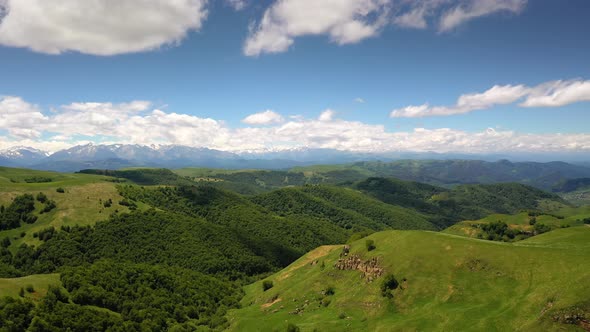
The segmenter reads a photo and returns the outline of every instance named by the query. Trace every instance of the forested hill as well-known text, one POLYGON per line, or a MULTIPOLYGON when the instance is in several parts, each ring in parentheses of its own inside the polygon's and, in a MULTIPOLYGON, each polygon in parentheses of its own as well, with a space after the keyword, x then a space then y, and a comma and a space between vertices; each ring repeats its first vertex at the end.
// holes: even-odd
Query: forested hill
MULTIPOLYGON (((491 162, 472 160, 404 160, 391 162, 360 162, 337 167, 341 170, 355 170, 362 177, 370 176, 391 177, 407 180, 438 185, 450 186, 461 184, 484 184, 514 182, 528 185, 547 190, 563 179, 569 179, 583 177, 590 177, 590 168, 561 162, 540 163, 536 162, 511 162, 507 160, 502 160, 495 162, 491 162)), ((309 166, 311 167, 295 168, 291 171, 304 172, 314 172, 335 171, 334 166, 309 166)))
POLYGON ((222 329, 228 325, 224 317, 228 308, 236 308, 242 295, 241 286, 268 275, 288 265, 312 249, 322 245, 343 243, 382 230, 439 230, 468 216, 479 216, 492 212, 542 209, 541 203, 565 204, 558 197, 524 185, 512 184, 458 186, 452 189, 385 178, 370 178, 338 186, 327 184, 311 184, 271 190, 255 195, 243 195, 219 186, 220 182, 186 178, 164 169, 136 169, 117 171, 86 171, 82 174, 67 174, 9 169, 2 169, 0 197, 0 278, 0 282, 22 285, 17 298, 0 300, 0 323, 11 320, 10 330, 52 331, 56 330, 89 331, 110 329, 114 331, 222 329))
POLYGON ((296 167, 289 170, 232 170, 197 168, 187 168, 175 170, 176 174, 198 181, 216 182, 218 186, 245 194, 256 194, 287 186, 299 186, 307 184, 335 184, 350 183, 362 180, 368 177, 389 177, 446 187, 450 187, 463 184, 488 184, 512 182, 524 184, 545 190, 550 190, 555 186, 569 179, 585 177, 590 177, 590 168, 561 162, 538 163, 534 162, 512 162, 505 160, 490 162, 474 160, 403 160, 399 161, 387 162, 372 161, 338 165, 321 165, 305 167, 296 167))

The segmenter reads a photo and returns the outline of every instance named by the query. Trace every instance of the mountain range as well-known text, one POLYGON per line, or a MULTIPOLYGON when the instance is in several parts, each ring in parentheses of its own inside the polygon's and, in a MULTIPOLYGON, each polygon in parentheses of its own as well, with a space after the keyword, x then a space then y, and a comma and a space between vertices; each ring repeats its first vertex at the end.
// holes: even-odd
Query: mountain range
MULTIPOLYGON (((194 167, 237 169, 287 169, 298 166, 306 166, 320 164, 340 164, 364 161, 389 161, 410 159, 423 160, 478 160, 490 162, 507 159, 514 161, 534 160, 547 161, 552 160, 530 155, 530 160, 523 156, 457 154, 430 152, 410 152, 366 153, 326 149, 298 148, 276 151, 272 150, 251 152, 249 151, 236 153, 206 148, 201 148, 178 145, 91 144, 79 145, 52 153, 30 147, 18 146, 0 151, 0 166, 17 167, 65 172, 71 172, 89 168, 114 169, 129 167, 160 167, 171 168, 194 167)), ((573 178, 587 175, 578 175, 564 178, 573 178)))

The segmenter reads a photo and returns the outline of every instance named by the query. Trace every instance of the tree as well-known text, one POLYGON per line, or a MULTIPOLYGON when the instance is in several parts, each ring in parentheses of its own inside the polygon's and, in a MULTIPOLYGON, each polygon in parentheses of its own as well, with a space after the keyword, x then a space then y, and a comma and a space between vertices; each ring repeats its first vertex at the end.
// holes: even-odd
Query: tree
POLYGON ((47 200, 47 196, 44 193, 40 192, 36 195, 37 202, 38 201, 42 203, 43 203, 47 200))
POLYGON ((375 241, 371 239, 367 239, 365 242, 367 250, 367 251, 371 251, 375 249, 376 249, 376 247, 374 242, 375 241))
POLYGON ((267 291, 267 290, 272 288, 274 286, 272 281, 268 280, 264 280, 266 281, 263 281, 262 285, 263 291, 267 291))
POLYGON ((396 279, 393 274, 387 274, 384 278, 381 284, 381 290, 382 296, 389 298, 393 298, 393 294, 392 291, 398 288, 399 284, 399 283, 396 279))

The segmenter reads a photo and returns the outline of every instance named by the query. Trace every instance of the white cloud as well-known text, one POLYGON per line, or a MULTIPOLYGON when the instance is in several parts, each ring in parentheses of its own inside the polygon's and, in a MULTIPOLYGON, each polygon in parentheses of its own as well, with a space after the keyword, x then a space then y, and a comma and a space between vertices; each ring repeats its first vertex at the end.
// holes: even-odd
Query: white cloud
POLYGON ((565 81, 559 80, 542 84, 532 89, 525 101, 519 105, 526 107, 558 107, 577 102, 586 101, 590 101, 590 81, 576 80, 565 81))
POLYGON ((358 97, 354 99, 355 102, 360 103, 365 103, 365 100, 362 98, 358 97))
POLYGON ((0 23, 0 45, 29 48, 37 52, 55 54, 71 51, 96 55, 110 55, 153 50, 163 46, 177 44, 192 30, 199 30, 207 16, 206 4, 207 0, 87 0, 60 0, 58 5, 55 1, 41 0, 4 0, 7 14, 0 23))
POLYGON ((528 0, 473 0, 466 3, 463 3, 447 11, 443 14, 439 24, 439 31, 449 31, 464 23, 479 17, 486 16, 498 12, 503 12, 520 13, 522 9, 526 6, 528 0))
POLYGON ((226 3, 234 9, 234 10, 239 11, 245 8, 247 4, 247 1, 245 0, 226 0, 226 3))
MULTIPOLYGON (((476 133, 446 128, 434 129, 419 129, 403 132, 388 131, 384 126, 340 119, 334 110, 324 110, 317 118, 289 117, 285 122, 259 127, 231 128, 224 121, 153 109, 147 101, 137 101, 126 103, 75 103, 62 106, 45 115, 37 107, 17 97, 5 97, 0 100, 0 132, 8 130, 7 136, 0 135, 0 149, 21 145, 52 151, 90 142, 102 142, 144 144, 175 144, 231 151, 255 151, 278 150, 298 147, 325 148, 363 152, 426 151, 476 153, 515 152, 590 152, 590 134, 528 134, 496 129, 489 129, 476 133), (35 119, 31 122, 17 116, 21 111, 35 119)), ((476 98, 480 105, 490 101, 481 102, 482 97, 476 98)), ((467 97, 465 103, 475 103, 467 97)))
POLYGON ((41 134, 40 130, 35 128, 36 126, 44 124, 47 120, 47 118, 40 111, 37 106, 29 104, 22 99, 18 97, 4 96, 6 97, 0 97, 0 127, 8 131, 10 135, 19 138, 35 138, 40 137, 41 134))
POLYGON ((428 26, 426 19, 426 8, 422 6, 408 11, 398 16, 393 19, 393 23, 398 26, 407 28, 424 29, 428 26))
POLYGON ((244 53, 249 56, 254 56, 264 53, 274 53, 286 51, 293 43, 295 38, 308 35, 328 35, 332 41, 340 45, 345 44, 356 43, 362 40, 376 35, 385 24, 390 0, 325 0, 321 1, 311 0, 278 0, 265 11, 261 20, 251 27, 249 35, 244 45, 244 53))
POLYGON ((527 0, 321 0, 276 0, 270 7, 266 9, 260 20, 252 24, 243 49, 245 55, 256 56, 261 54, 285 52, 294 44, 296 37, 326 35, 334 42, 340 45, 355 43, 377 35, 385 26, 394 25, 404 28, 424 29, 429 26, 429 20, 437 23, 439 32, 446 32, 474 19, 500 12, 519 14, 527 4, 527 0))
POLYGON ((318 118, 318 120, 323 122, 332 121, 336 113, 336 112, 330 109, 326 109, 328 110, 323 111, 318 118))
POLYGON ((477 93, 461 95, 454 106, 430 106, 429 104, 415 105, 408 106, 391 111, 390 116, 394 118, 403 117, 408 118, 438 116, 445 116, 468 113, 473 111, 487 109, 497 105, 510 104, 514 103, 524 98, 524 101, 518 106, 527 107, 558 107, 577 102, 586 101, 590 101, 590 81, 577 80, 561 81, 546 82, 534 87, 528 87, 524 85, 496 85, 482 93, 477 93))
POLYGON ((271 110, 267 110, 259 113, 252 114, 243 119, 242 122, 247 124, 254 125, 265 125, 279 123, 284 121, 283 117, 279 114, 271 110))

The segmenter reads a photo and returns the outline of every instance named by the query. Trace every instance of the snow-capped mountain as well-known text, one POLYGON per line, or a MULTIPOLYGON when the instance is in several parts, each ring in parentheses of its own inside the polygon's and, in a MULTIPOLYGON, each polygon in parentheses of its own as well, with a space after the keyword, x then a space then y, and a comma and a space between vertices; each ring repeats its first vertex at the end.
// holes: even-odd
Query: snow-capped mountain
POLYGON ((44 159, 49 155, 47 152, 36 149, 29 147, 18 146, 5 149, 0 151, 0 165, 11 166, 23 166, 32 165, 37 163, 44 159))
POLYGON ((19 167, 69 172, 92 168, 105 169, 115 169, 136 166, 174 168, 189 167, 205 167, 239 169, 247 168, 270 169, 283 169, 314 164, 335 164, 374 160, 389 161, 403 159, 453 159, 494 161, 509 158, 514 160, 514 156, 449 154, 441 154, 434 152, 417 152, 363 153, 337 150, 333 149, 297 148, 284 150, 250 151, 235 153, 205 148, 199 148, 177 145, 102 144, 85 144, 58 151, 52 154, 29 147, 15 147, 0 151, 0 166, 19 167))
POLYGON ((239 159, 238 155, 232 153, 209 149, 175 145, 168 145, 152 146, 132 144, 120 144, 104 145, 86 144, 59 151, 49 156, 47 160, 54 161, 59 161, 63 160, 74 161, 92 161, 112 159, 120 159, 145 163, 160 163, 164 161, 173 161, 177 160, 196 161, 210 158, 231 159, 239 159))

